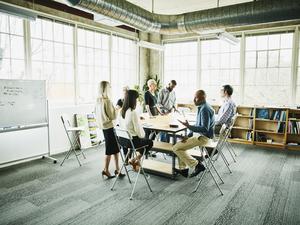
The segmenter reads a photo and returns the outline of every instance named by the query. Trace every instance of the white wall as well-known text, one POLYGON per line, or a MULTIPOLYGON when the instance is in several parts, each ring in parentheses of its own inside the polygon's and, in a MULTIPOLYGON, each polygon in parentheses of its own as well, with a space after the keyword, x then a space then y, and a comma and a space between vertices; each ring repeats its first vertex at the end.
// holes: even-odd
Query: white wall
MULTIPOLYGON (((70 146, 66 135, 62 124, 60 116, 63 114, 67 114, 70 118, 74 118, 73 114, 85 114, 93 112, 94 108, 94 105, 90 104, 91 105, 79 105, 75 106, 75 105, 70 106, 58 107, 49 107, 49 121, 50 127, 49 125, 50 133, 50 151, 51 155, 63 152, 68 150, 69 146, 70 146)), ((73 121, 74 124, 74 119, 73 121)))

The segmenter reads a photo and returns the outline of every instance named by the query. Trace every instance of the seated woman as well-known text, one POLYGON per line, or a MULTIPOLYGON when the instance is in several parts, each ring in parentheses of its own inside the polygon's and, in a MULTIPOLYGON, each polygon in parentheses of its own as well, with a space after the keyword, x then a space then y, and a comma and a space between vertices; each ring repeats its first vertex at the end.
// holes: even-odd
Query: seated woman
MULTIPOLYGON (((153 141, 145 138, 145 133, 142 127, 135 109, 137 104, 138 92, 134 90, 128 90, 125 96, 124 103, 119 116, 119 124, 121 128, 127 130, 132 137, 132 141, 135 147, 138 148, 143 146, 147 146, 146 149, 146 154, 151 149, 153 145, 153 141)), ((139 167, 139 163, 143 153, 144 149, 138 149, 136 157, 128 161, 132 166, 134 170, 138 171, 139 167)), ((130 140, 120 137, 119 139, 120 143, 123 148, 131 148, 130 140)))

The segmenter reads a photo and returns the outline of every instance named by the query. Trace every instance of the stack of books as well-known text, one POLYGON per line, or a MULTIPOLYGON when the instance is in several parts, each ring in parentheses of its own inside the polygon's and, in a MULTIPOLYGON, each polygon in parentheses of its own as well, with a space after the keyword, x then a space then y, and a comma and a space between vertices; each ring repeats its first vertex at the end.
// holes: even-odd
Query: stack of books
POLYGON ((286 120, 286 111, 278 110, 274 110, 271 115, 271 118, 269 119, 273 120, 284 121, 286 120))
POLYGON ((293 134, 300 134, 300 120, 299 122, 295 121, 289 121, 288 126, 288 133, 293 134))

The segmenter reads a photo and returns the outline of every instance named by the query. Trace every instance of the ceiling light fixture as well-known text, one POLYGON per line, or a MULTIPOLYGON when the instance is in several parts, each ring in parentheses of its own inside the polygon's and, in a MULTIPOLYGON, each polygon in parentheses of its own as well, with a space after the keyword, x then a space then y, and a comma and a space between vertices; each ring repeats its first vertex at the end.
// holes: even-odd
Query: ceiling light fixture
POLYGON ((159 51, 164 51, 165 49, 166 48, 162 45, 149 42, 145 41, 140 41, 136 44, 140 47, 146 48, 159 51))
POLYGON ((218 33, 217 35, 218 39, 225 41, 233 45, 235 45, 239 43, 239 39, 238 39, 233 35, 227 32, 221 32, 223 33, 218 33))

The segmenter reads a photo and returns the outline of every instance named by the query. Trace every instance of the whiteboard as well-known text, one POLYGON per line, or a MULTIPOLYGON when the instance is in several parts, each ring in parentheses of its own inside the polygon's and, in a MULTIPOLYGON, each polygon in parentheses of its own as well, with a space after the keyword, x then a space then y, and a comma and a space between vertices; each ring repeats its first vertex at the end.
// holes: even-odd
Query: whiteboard
POLYGON ((31 125, 36 124, 47 123, 47 112, 46 89, 46 85, 45 81, 39 80, 22 80, 4 79, 0 79, 0 127, 13 127, 31 125))

